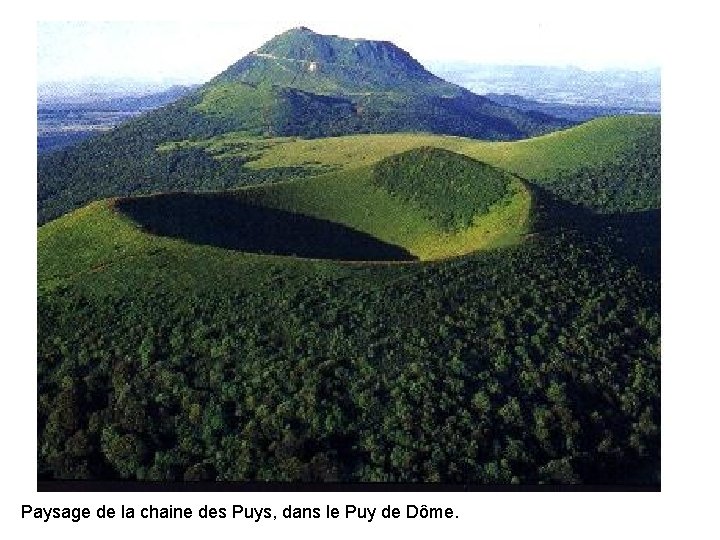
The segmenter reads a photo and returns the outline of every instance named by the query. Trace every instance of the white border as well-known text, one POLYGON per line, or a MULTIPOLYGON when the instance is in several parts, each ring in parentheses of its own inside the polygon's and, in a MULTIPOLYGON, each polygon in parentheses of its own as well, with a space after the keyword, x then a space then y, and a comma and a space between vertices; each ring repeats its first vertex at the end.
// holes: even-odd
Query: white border
MULTIPOLYGON (((719 530, 713 514, 715 509, 717 426, 718 345, 713 338, 718 332, 718 259, 716 252, 718 189, 717 145, 716 62, 708 53, 715 42, 714 18, 693 2, 684 2, 681 10, 659 15, 657 2, 639 2, 648 13, 648 24, 662 24, 667 40, 663 58, 663 269, 662 493, 455 493, 425 494, 363 493, 65 494, 35 494, 35 303, 35 125, 35 20, 40 19, 131 19, 140 14, 151 19, 198 18, 209 12, 220 18, 234 10, 251 9, 237 2, 154 3, 131 1, 112 7, 100 2, 32 2, 4 10, 1 36, 3 125, 2 138, 4 205, 0 214, 3 243, 2 279, 4 296, 2 306, 3 351, 2 402, 2 498, 0 512, 3 534, 11 538, 50 534, 58 537, 127 538, 130 533, 154 538, 168 533, 180 538, 225 533, 229 536, 307 534, 351 538, 366 537, 368 533, 427 537, 465 532, 474 536, 585 538, 712 537, 719 530), (342 521, 276 521, 262 525, 231 520, 176 522, 128 521, 44 524, 20 519, 20 504, 72 506, 172 504, 190 506, 243 504, 281 509, 284 505, 313 506, 353 504, 401 506, 412 501, 439 506, 453 506, 461 518, 449 521, 380 521, 368 524, 342 521)), ((483 2, 435 2, 430 6, 416 2, 401 5, 407 10, 406 24, 411 24, 413 9, 454 10, 459 17, 483 18, 483 2)), ((383 17, 383 3, 345 5, 315 2, 330 11, 372 9, 383 17)), ((592 19, 592 12, 576 3, 548 2, 592 19)), ((260 6, 274 11, 289 8, 300 15, 307 2, 260 6)), ((596 4, 594 9, 615 9, 622 16, 622 2, 596 4)))

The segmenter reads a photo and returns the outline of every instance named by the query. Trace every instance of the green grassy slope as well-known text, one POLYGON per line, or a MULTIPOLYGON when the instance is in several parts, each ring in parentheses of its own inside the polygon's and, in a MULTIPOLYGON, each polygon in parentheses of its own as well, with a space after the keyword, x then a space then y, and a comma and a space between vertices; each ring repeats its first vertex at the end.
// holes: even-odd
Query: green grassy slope
POLYGON ((291 257, 272 257, 198 244, 181 239, 148 234, 135 222, 116 208, 117 200, 112 199, 97 202, 43 226, 38 229, 38 289, 41 296, 54 296, 53 292, 71 287, 93 292, 101 296, 117 293, 133 295, 158 288, 201 292, 206 289, 245 288, 250 290, 265 286, 275 273, 286 274, 341 275, 352 268, 326 260, 316 261, 291 257))
MULTIPOLYGON (((511 142, 484 142, 455 137, 415 134, 397 134, 339 137, 320 140, 279 140, 262 151, 260 157, 248 163, 248 167, 259 169, 297 165, 344 168, 372 164, 392 154, 423 146, 435 146, 463 154, 509 171, 521 177, 545 184, 554 183, 556 177, 565 176, 568 183, 573 181, 572 173, 583 170, 591 171, 637 157, 654 164, 659 158, 660 118, 653 116, 624 116, 596 119, 576 127, 529 139, 511 142)), ((646 187, 659 193, 659 169, 653 168, 657 182, 646 187)), ((213 148, 213 139, 198 144, 213 148)), ((218 152, 217 157, 222 159, 224 153, 218 152)), ((229 136, 223 140, 228 144, 229 136)))
POLYGON ((66 280, 76 279, 87 273, 102 271, 109 266, 116 263, 125 264, 138 255, 147 252, 152 247, 152 238, 143 234, 129 219, 123 219, 112 210, 112 201, 98 201, 72 213, 66 215, 38 229, 38 281, 41 288, 66 280))

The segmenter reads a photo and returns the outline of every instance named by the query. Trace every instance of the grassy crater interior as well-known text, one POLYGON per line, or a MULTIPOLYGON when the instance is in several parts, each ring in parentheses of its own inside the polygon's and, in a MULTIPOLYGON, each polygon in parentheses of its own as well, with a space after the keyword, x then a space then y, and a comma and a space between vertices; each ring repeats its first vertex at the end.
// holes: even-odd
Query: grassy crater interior
POLYGON ((149 234, 250 253, 348 261, 404 261, 441 259, 516 241, 527 231, 530 195, 524 184, 511 174, 460 154, 433 147, 421 147, 391 156, 375 164, 306 179, 217 193, 171 193, 115 200, 115 209, 131 219, 149 234))

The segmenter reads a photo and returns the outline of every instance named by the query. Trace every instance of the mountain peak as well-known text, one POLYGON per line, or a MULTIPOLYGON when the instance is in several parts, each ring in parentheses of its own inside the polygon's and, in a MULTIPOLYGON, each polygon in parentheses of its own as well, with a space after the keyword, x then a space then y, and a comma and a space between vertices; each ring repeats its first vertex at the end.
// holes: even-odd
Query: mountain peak
POLYGON ((502 139, 517 138, 527 134, 537 134, 564 123, 556 119, 535 113, 524 113, 498 105, 461 87, 443 80, 428 71, 407 52, 389 41, 347 38, 320 34, 300 25, 277 35, 208 82, 199 92, 199 103, 192 108, 195 112, 223 119, 225 129, 255 133, 317 136, 365 132, 428 131, 456 135, 502 139))
POLYGON ((411 85, 420 91, 428 84, 442 84, 448 93, 457 93, 457 89, 426 71, 424 67, 407 52, 391 42, 320 34, 304 26, 297 26, 275 36, 232 66, 219 76, 219 81, 238 81, 254 84, 266 82, 280 86, 289 86, 322 94, 339 94, 362 91, 389 91, 397 89, 398 84, 411 85))
POLYGON ((299 26, 277 35, 260 47, 256 52, 280 59, 364 67, 374 69, 397 69, 417 72, 425 70, 410 54, 388 41, 380 41, 364 39, 354 39, 317 33, 304 26, 299 26))

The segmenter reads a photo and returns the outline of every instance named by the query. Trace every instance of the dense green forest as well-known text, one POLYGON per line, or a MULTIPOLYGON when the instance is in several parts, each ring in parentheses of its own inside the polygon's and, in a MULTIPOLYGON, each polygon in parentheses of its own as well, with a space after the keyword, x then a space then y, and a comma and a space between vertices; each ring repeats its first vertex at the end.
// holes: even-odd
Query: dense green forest
POLYGON ((277 266, 264 277, 266 286, 230 289, 219 282, 198 291, 171 283, 103 296, 76 286, 39 298, 38 427, 38 461, 40 478, 434 481, 498 483, 656 481, 659 440, 659 285, 607 249, 567 232, 522 246, 432 265, 368 268, 338 277, 277 266))
POLYGON ((647 123, 647 134, 640 140, 634 141, 616 155, 613 159, 601 164, 589 166, 582 166, 572 170, 560 171, 543 179, 542 184, 551 191, 563 198, 596 211, 605 213, 634 211, 660 208, 660 178, 661 154, 660 123, 647 123))

